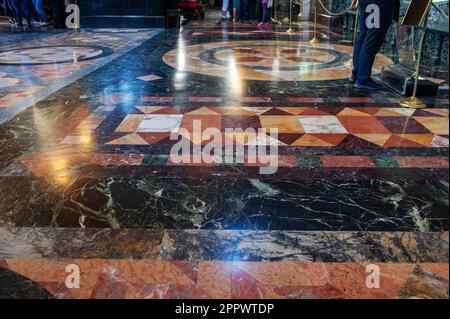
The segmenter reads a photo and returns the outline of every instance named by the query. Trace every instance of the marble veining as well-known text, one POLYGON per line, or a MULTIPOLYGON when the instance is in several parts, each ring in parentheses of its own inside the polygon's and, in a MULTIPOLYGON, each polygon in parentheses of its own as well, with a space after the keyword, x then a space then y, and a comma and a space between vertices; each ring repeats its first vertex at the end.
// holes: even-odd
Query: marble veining
MULTIPOLYGON (((83 29, 77 32, 44 30, 15 34, 0 29, 0 286, 0 298, 444 298, 448 298, 448 177, 449 157, 448 92, 440 91, 437 97, 423 97, 429 108, 418 110, 406 109, 397 104, 400 97, 388 89, 372 92, 354 89, 347 79, 351 70, 344 64, 351 56, 351 32, 330 26, 318 26, 323 42, 314 46, 309 43, 313 30, 310 22, 298 23, 289 36, 284 25, 262 31, 249 24, 218 24, 209 19, 190 23, 183 31, 150 29, 83 29), (195 121, 224 133, 223 138, 244 149, 244 160, 229 162, 216 155, 196 163, 177 163, 170 152, 175 142, 170 133, 182 132, 191 145, 205 145, 209 140, 193 138, 195 121), (249 147, 259 145, 278 145, 279 168, 274 175, 260 175, 260 169, 270 156, 251 162, 248 156, 249 147), (66 264, 75 262, 84 270, 82 289, 70 290, 64 285, 66 264), (382 287, 376 291, 365 288, 365 265, 376 262, 382 269, 382 287), (247 134, 225 135, 226 129, 278 129, 278 136, 253 138, 247 134)), ((425 59, 423 75, 444 86, 449 72, 425 59)), ((375 78, 383 65, 398 62, 398 54, 387 44, 376 59, 375 78)))

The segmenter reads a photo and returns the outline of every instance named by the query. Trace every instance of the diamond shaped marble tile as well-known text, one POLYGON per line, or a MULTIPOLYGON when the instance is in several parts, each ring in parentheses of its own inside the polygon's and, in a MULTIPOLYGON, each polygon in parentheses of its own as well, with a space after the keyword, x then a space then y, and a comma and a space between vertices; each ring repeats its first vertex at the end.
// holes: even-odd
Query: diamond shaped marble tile
POLYGON ((137 132, 174 132, 178 130, 180 126, 183 116, 181 115, 146 115, 142 121, 137 128, 137 132))

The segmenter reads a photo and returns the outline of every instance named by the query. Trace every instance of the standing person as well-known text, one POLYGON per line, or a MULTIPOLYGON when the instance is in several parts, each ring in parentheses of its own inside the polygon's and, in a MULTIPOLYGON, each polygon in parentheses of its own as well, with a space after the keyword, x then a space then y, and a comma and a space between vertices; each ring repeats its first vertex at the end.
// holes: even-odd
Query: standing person
POLYGON ((240 7, 240 15, 239 13, 240 19, 238 20, 242 23, 248 23, 249 13, 249 0, 240 0, 239 9, 240 7))
POLYGON ((14 10, 17 22, 18 27, 23 27, 23 21, 24 15, 26 20, 29 27, 32 27, 32 21, 31 23, 32 18, 31 9, 31 0, 11 0, 11 4, 14 10))
POLYGON ((47 23, 48 22, 46 13, 44 12, 43 7, 43 0, 32 0, 34 7, 39 19, 39 22, 43 23, 47 23))
POLYGON ((248 18, 250 23, 255 23, 257 22, 256 17, 257 4, 257 0, 248 0, 248 8, 249 6, 248 13, 248 18))
POLYGON ((261 0, 262 8, 263 8, 262 21, 257 25, 260 27, 271 27, 273 26, 271 22, 271 10, 273 3, 273 1, 271 0, 261 0))
POLYGON ((398 15, 400 4, 399 0, 359 0, 360 20, 360 29, 357 41, 354 48, 353 60, 354 66, 350 82, 354 83, 355 88, 374 90, 382 89, 382 85, 376 82, 371 79, 372 69, 376 56, 381 48, 384 41, 385 41, 386 35, 393 20, 398 20, 398 15), (377 5, 379 8, 379 26, 368 26, 366 20, 372 12, 366 10, 369 5, 377 5))
POLYGON ((227 17, 229 9, 230 4, 229 0, 223 0, 222 7, 222 13, 221 18, 219 22, 223 22, 228 20, 228 17, 227 17))
POLYGON ((239 20, 239 6, 240 0, 233 0, 233 22, 235 22, 239 20))
POLYGON ((52 4, 53 21, 56 29, 64 29, 66 28, 66 24, 65 19, 66 19, 65 12, 65 0, 52 0, 51 4, 52 4))

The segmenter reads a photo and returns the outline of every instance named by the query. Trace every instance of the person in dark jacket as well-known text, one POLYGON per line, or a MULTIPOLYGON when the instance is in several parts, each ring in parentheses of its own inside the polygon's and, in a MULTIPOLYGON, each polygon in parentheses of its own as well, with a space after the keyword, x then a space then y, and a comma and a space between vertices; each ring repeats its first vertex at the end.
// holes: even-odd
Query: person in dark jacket
POLYGON ((360 20, 360 31, 354 49, 353 59, 354 67, 350 81, 353 83, 356 88, 375 90, 382 88, 381 84, 377 83, 371 79, 372 69, 376 56, 381 48, 393 20, 398 21, 399 15, 400 4, 399 0, 359 0, 360 20), (370 11, 370 5, 377 5, 379 8, 379 26, 368 25, 367 18, 374 13, 370 11))

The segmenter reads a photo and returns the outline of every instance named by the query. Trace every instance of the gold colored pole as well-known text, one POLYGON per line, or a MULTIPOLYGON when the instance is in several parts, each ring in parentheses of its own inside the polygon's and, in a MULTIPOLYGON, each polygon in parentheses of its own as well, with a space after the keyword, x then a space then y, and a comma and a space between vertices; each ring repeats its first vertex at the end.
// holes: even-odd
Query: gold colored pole
POLYGON ((290 16, 289 20, 290 22, 290 26, 288 30, 286 31, 289 35, 290 34, 294 33, 294 30, 292 28, 292 10, 293 0, 290 0, 290 16))
POLYGON ((317 36, 317 0, 314 0, 314 37, 310 41, 311 44, 317 44, 321 42, 319 38, 317 36))
POLYGON ((277 0, 274 0, 274 16, 275 17, 271 18, 271 20, 274 24, 278 24, 279 22, 277 16, 278 18, 277 6, 278 2, 277 4, 277 0))
POLYGON ((420 74, 420 70, 423 53, 423 49, 425 41, 427 28, 428 24, 428 17, 432 1, 430 1, 426 10, 422 34, 421 35, 417 61, 416 66, 414 87, 412 96, 407 98, 401 99, 399 102, 400 105, 406 107, 416 109, 426 108, 428 106, 424 102, 417 97, 417 93, 420 74))
MULTIPOLYGON (((359 9, 356 5, 356 11, 354 27, 353 42, 353 46, 357 45, 356 44, 358 31, 359 23, 359 9)), ((346 67, 353 68, 353 58, 351 58, 351 59, 345 62, 344 64, 346 67)))
MULTIPOLYGON (((288 17, 289 12, 288 14, 288 9, 286 5, 285 10, 285 18, 283 20, 284 23, 288 23, 292 20, 288 17)), ((288 3, 288 0, 284 0, 285 5, 286 3, 287 1, 288 3)))

